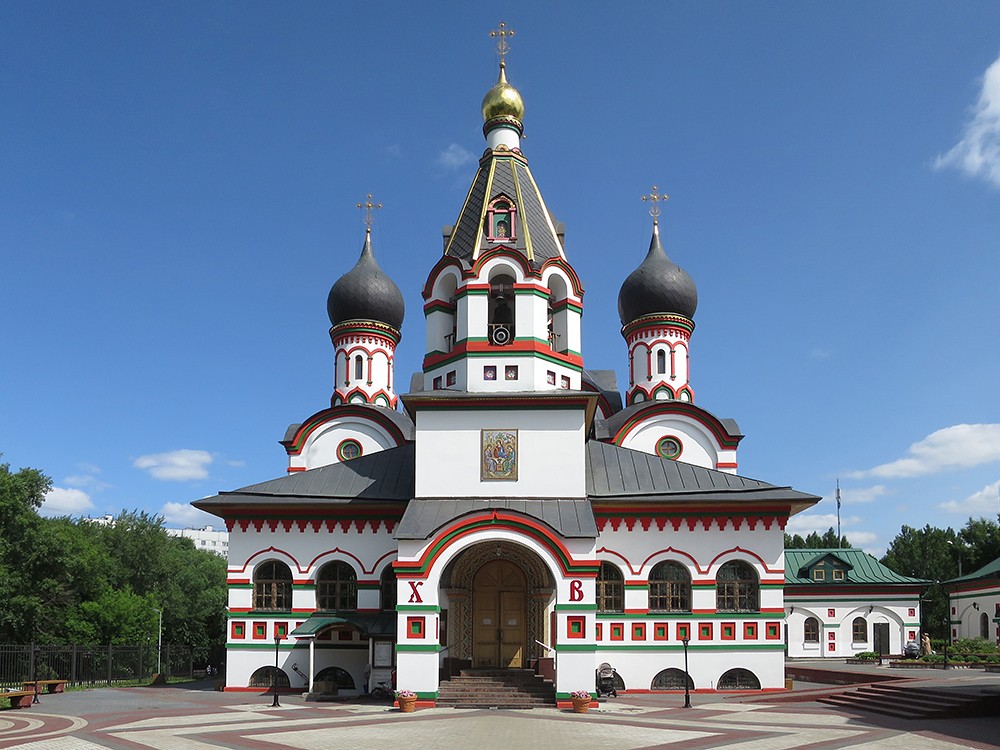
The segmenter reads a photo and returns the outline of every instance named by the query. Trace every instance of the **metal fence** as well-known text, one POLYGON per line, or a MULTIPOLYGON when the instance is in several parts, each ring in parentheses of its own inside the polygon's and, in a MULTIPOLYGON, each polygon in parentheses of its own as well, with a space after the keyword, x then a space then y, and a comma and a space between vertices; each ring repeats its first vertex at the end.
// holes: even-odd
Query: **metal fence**
POLYGON ((160 673, 168 677, 192 678, 194 674, 191 649, 187 646, 163 645, 159 654, 156 644, 91 646, 81 645, 0 645, 0 687, 19 687, 23 681, 38 679, 66 679, 71 685, 86 686, 135 684, 150 680, 154 674, 160 673))

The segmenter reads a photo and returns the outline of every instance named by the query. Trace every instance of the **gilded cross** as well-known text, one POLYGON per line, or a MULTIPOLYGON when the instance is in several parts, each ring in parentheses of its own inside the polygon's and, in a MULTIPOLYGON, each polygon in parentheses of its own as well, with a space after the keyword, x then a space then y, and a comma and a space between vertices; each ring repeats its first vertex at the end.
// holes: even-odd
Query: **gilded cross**
POLYGON ((657 185, 653 185, 651 193, 642 197, 643 202, 650 202, 652 205, 649 211, 654 220, 654 225, 658 224, 658 218, 661 212, 661 207, 657 204, 669 200, 669 195, 665 193, 659 193, 657 185))
POLYGON ((504 66, 504 56, 508 53, 510 48, 506 37, 513 37, 516 33, 514 29, 508 29, 503 21, 500 21, 498 29, 489 32, 491 38, 498 38, 496 49, 500 57, 500 65, 504 66))
POLYGON ((364 220, 367 228, 370 230, 373 222, 373 211, 383 207, 382 203, 374 203, 372 194, 368 194, 365 202, 356 204, 358 209, 363 209, 364 213, 364 220))

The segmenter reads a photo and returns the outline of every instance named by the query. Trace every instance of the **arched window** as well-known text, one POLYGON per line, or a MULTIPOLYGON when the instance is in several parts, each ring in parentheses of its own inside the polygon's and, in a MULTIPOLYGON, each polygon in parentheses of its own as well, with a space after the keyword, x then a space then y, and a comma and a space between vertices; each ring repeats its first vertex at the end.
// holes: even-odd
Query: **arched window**
POLYGON ((346 563, 338 561, 326 564, 321 569, 317 577, 317 605, 319 610, 334 611, 348 611, 357 609, 357 580, 355 570, 346 563))
POLYGON ((363 359, 361 355, 356 355, 354 358, 354 379, 359 380, 363 379, 363 359))
POLYGON ((718 690, 759 690, 761 687, 760 682, 754 673, 749 670, 742 668, 735 668, 729 670, 722 675, 719 679, 717 687, 718 690))
POLYGON ((980 614, 980 638, 985 639, 989 639, 989 620, 988 616, 985 612, 980 614))
POLYGON ((863 617, 855 617, 852 622, 852 639, 853 643, 866 643, 868 640, 868 627, 866 619, 863 617))
POLYGON ((601 564, 596 583, 596 600, 598 612, 622 612, 624 608, 624 581, 621 573, 614 565, 605 562, 601 564))
MULTIPOLYGON (((669 668, 659 672, 653 679, 651 685, 651 690, 683 690, 685 687, 685 671, 675 668, 669 668)), ((689 690, 694 690, 694 685, 693 680, 687 674, 687 686, 689 690)))
POLYGON ((678 562, 668 561, 659 563, 653 567, 649 577, 649 610, 659 612, 690 611, 691 581, 688 570, 678 562))
POLYGON ((658 349, 656 356, 656 370, 658 374, 666 374, 666 355, 664 349, 658 349))
POLYGON ((490 280, 489 315, 489 342, 495 346, 505 346, 513 343, 516 329, 514 289, 514 278, 507 274, 499 274, 490 280))
POLYGON ((259 668, 253 672, 249 680, 248 687, 255 688, 269 688, 273 686, 280 688, 288 688, 290 684, 288 676, 283 670, 272 665, 259 668))
POLYGON ((804 640, 808 643, 819 643, 820 638, 819 635, 819 622, 817 618, 813 617, 809 617, 805 619, 804 626, 804 640))
POLYGON ((256 566, 254 572, 253 595, 253 605, 255 610, 270 610, 287 611, 291 610, 292 598, 292 575, 288 565, 278 561, 267 561, 256 566))
POLYGON ((352 675, 342 668, 334 666, 323 668, 316 676, 315 682, 333 681, 338 689, 351 690, 355 689, 355 684, 352 675))
POLYGON ((737 560, 732 560, 722 565, 718 573, 716 583, 717 610, 721 612, 752 612, 759 611, 759 583, 757 575, 753 568, 745 562, 737 560))
POLYGON ((380 609, 383 611, 395 611, 396 607, 396 599, 397 581, 396 574, 390 564, 382 573, 380 581, 380 609))

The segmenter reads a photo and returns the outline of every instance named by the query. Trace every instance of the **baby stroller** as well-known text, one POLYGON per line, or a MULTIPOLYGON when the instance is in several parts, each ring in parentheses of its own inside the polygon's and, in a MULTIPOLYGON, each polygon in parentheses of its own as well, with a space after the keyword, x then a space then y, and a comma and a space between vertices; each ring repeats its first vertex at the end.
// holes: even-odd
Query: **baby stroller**
POLYGON ((615 684, 617 675, 616 671, 609 663, 605 662, 598 667, 596 685, 598 696, 606 695, 612 697, 617 697, 617 693, 615 684))

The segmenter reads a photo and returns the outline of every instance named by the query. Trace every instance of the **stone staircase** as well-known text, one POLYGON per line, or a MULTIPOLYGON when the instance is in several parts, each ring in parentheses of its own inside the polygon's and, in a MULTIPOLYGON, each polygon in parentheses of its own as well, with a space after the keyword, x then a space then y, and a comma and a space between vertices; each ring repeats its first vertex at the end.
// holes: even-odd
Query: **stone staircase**
POLYGON ((864 685, 855 690, 847 691, 820 698, 818 702, 846 709, 854 709, 899 718, 914 720, 921 719, 1000 715, 1000 694, 969 689, 965 690, 950 689, 946 687, 916 686, 912 684, 881 683, 864 685))
POLYGON ((554 683, 537 675, 531 669, 462 669, 459 674, 441 682, 436 703, 440 707, 473 708, 526 709, 556 706, 554 683))

